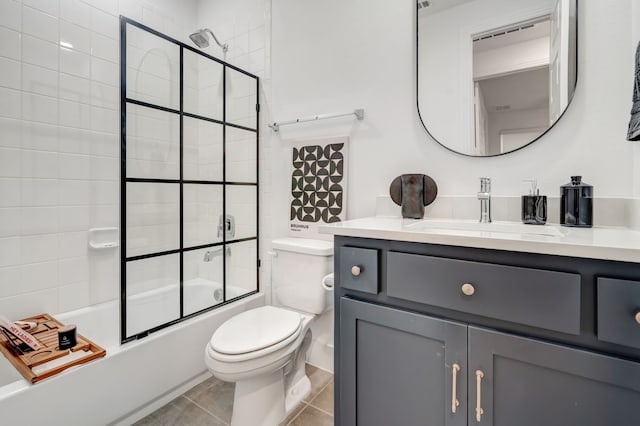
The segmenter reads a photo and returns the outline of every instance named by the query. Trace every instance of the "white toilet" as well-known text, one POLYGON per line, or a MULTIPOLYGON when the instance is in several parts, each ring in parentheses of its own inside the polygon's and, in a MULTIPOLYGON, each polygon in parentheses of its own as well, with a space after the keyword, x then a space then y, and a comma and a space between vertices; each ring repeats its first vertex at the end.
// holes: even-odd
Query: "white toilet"
POLYGON ((332 295, 321 284, 322 278, 333 271, 333 245, 327 241, 296 238, 285 238, 273 240, 272 283, 273 306, 265 306, 244 312, 229 319, 216 330, 205 350, 205 363, 213 375, 224 381, 236 382, 231 426, 277 425, 310 393, 310 382, 305 373, 305 358, 311 343, 311 322, 315 316, 324 312, 332 307, 332 295))

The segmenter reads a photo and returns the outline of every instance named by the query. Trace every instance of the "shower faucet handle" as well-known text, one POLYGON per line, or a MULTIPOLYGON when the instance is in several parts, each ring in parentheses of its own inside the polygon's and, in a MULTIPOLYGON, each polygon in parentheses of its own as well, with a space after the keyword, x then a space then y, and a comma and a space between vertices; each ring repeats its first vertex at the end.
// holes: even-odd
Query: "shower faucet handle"
POLYGON ((217 237, 219 238, 223 237, 223 231, 225 238, 231 239, 235 237, 235 216, 228 214, 224 218, 221 214, 219 217, 219 220, 217 228, 217 237))

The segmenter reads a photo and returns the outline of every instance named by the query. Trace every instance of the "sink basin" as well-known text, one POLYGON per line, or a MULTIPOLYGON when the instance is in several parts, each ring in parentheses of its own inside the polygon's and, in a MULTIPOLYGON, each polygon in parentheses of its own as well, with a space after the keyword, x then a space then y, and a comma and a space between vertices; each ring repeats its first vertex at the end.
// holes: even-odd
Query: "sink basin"
POLYGON ((502 222, 480 223, 476 221, 454 220, 438 220, 427 219, 406 225, 406 228, 416 231, 439 231, 443 232, 452 231, 466 231, 488 233, 500 233, 520 235, 531 235, 551 237, 564 237, 569 232, 552 225, 526 225, 521 223, 511 222, 502 222))

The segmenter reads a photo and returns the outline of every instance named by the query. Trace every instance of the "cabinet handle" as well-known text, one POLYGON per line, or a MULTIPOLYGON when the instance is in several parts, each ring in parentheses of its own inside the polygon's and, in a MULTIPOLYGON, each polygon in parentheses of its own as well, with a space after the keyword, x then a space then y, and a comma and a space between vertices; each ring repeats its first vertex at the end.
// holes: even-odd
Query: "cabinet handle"
POLYGON ((481 417, 484 412, 481 406, 481 381, 485 374, 480 370, 476 370, 475 375, 476 373, 476 392, 477 396, 476 401, 476 420, 478 423, 481 422, 481 417))
POLYGON ((637 324, 640 324, 640 311, 639 311, 635 313, 634 317, 637 324))
POLYGON ((457 374, 460 369, 460 365, 456 363, 455 362, 452 366, 452 402, 451 409, 452 413, 456 413, 456 410, 459 405, 459 402, 457 398, 457 374))
POLYGON ((361 273, 361 267, 356 265, 354 266, 352 266, 351 271, 352 275, 355 276, 359 276, 361 273))
POLYGON ((471 296, 475 293, 475 289, 473 285, 469 283, 464 283, 461 288, 463 294, 467 296, 471 296))

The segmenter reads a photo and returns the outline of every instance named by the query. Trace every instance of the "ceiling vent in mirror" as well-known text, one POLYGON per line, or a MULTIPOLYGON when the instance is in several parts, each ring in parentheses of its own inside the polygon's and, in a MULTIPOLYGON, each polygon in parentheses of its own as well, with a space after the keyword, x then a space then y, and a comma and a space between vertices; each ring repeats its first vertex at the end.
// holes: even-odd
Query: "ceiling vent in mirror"
POLYGON ((418 5, 418 9, 426 8, 430 6, 430 2, 428 0, 424 0, 422 1, 418 0, 417 5, 418 5))

